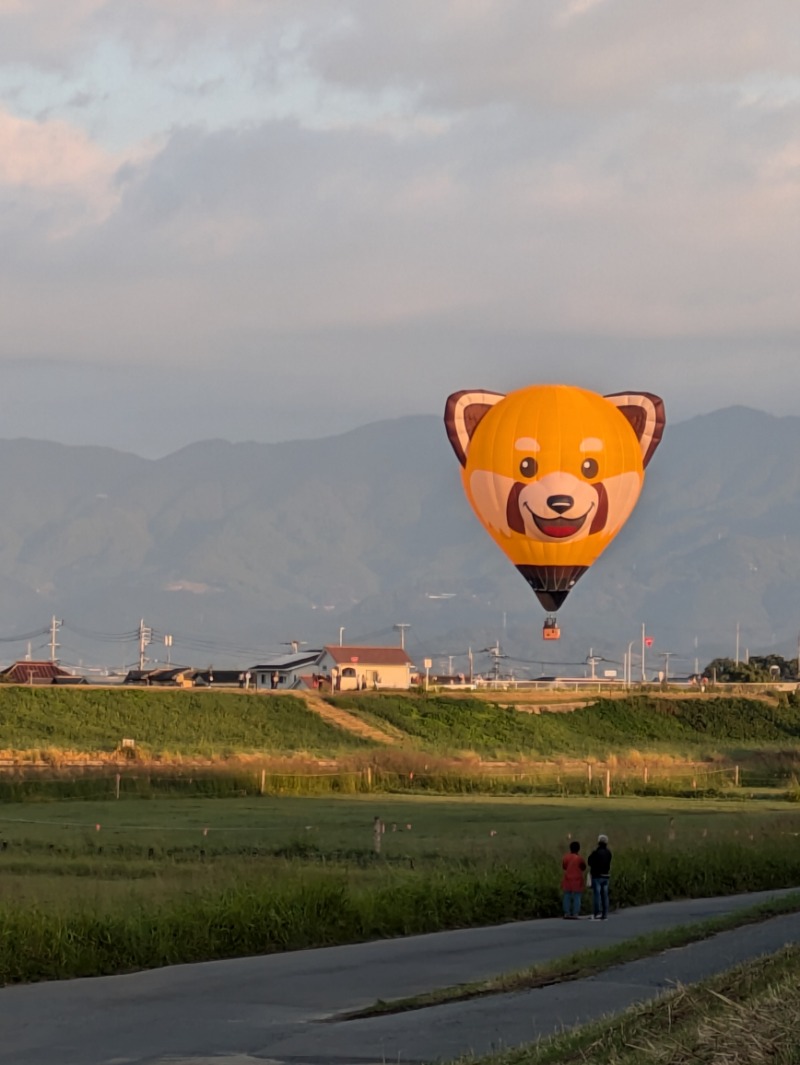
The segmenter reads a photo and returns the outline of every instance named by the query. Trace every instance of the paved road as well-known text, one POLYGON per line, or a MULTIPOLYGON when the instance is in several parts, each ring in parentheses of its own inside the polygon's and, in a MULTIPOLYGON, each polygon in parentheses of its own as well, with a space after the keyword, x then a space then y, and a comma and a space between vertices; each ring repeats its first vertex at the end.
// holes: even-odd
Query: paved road
POLYGON ((689 982, 800 938, 800 914, 779 918, 651 959, 626 965, 587 981, 362 1021, 322 1023, 333 1014, 393 998, 481 978, 555 958, 592 945, 610 945, 638 935, 734 911, 783 892, 766 892, 755 895, 665 903, 618 912, 606 922, 544 920, 255 958, 174 967, 122 976, 0 988, 0 1062, 16 1065, 294 1065, 369 1065, 446 1060, 471 1051, 479 1053, 532 1040, 538 1035, 647 999, 675 981, 689 982))

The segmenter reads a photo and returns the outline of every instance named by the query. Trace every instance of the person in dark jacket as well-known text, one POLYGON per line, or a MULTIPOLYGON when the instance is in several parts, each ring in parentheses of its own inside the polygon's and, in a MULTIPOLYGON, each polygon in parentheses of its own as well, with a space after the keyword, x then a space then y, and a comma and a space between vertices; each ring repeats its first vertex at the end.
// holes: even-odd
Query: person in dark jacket
POLYGON ((599 834, 597 847, 592 851, 587 860, 592 881, 593 899, 593 918, 605 920, 608 916, 609 902, 609 882, 612 859, 612 853, 608 847, 608 837, 604 834, 599 834))

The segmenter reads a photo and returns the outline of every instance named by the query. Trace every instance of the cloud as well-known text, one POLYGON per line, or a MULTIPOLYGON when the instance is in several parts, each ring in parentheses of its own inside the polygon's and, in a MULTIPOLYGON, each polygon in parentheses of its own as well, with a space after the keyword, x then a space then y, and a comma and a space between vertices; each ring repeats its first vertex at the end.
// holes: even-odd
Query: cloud
POLYGON ((330 80, 367 89, 386 83, 415 86, 434 106, 475 107, 504 103, 520 106, 579 107, 595 111, 612 106, 636 106, 672 85, 700 85, 736 82, 755 70, 796 74, 800 10, 791 0, 766 0, 755 6, 747 0, 710 0, 698 6, 693 0, 674 0, 669 5, 643 4, 638 0, 547 0, 533 5, 526 0, 496 0, 492 3, 457 2, 432 6, 425 0, 408 0, 402 5, 378 5, 369 0, 353 0, 345 6, 350 16, 317 40, 315 60, 330 80))
MULTIPOLYGON (((689 369, 706 355, 705 395, 727 363, 747 396, 761 372, 753 350, 785 368, 785 340, 800 333, 794 282, 800 268, 800 150, 795 42, 800 39, 800 8, 777 0, 644 5, 638 0, 461 0, 378 5, 373 1, 97 0, 59 6, 54 29, 44 23, 45 0, 5 1, 0 57, 18 52, 5 80, 23 79, 12 110, 0 111, 0 358, 38 358, 146 368, 155 380, 167 365, 180 373, 235 373, 254 395, 261 379, 279 396, 321 411, 397 410, 436 374, 438 387, 488 351, 501 388, 569 366, 602 387, 604 372, 636 366, 636 350, 647 351, 652 375, 664 351, 682 368, 676 387, 692 392, 689 369)), ((272 417, 283 426, 293 418, 276 400, 272 417)))
MULTIPOLYGON (((0 107, 0 192, 15 212, 14 227, 20 224, 19 216, 27 214, 37 227, 49 236, 62 238, 83 226, 99 224, 109 217, 119 202, 120 190, 117 176, 122 165, 131 161, 131 156, 113 155, 96 145, 83 130, 61 120, 34 121, 18 118, 0 107)), ((144 158, 147 150, 140 148, 133 158, 144 158)))

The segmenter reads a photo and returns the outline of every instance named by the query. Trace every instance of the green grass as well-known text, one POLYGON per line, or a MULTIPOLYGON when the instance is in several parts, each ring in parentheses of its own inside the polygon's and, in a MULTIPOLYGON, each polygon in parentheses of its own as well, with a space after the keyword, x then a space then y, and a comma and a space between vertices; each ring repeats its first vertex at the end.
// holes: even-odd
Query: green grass
MULTIPOLYGON (((601 760, 635 751, 697 760, 718 753, 784 749, 783 774, 798 767, 797 742, 800 735, 800 709, 789 702, 735 698, 675 699, 646 694, 625 699, 600 699, 592 705, 572 712, 531 714, 478 698, 361 693, 330 700, 366 719, 388 726, 406 738, 402 745, 406 754, 439 756, 468 753, 487 759, 546 759, 601 760)), ((135 739, 139 752, 183 758, 224 759, 250 753, 321 756, 380 753, 388 758, 383 746, 333 726, 305 706, 301 698, 288 695, 265 696, 233 692, 0 686, 0 749, 36 752, 57 766, 63 751, 115 752, 124 736, 135 739)), ((437 788, 467 790, 476 784, 457 772, 436 774, 437 788)))
POLYGON ((511 757, 542 758, 561 756, 601 758, 635 749, 657 752, 682 753, 783 744, 795 748, 800 734, 800 708, 747 698, 673 699, 637 695, 626 699, 599 699, 590 706, 570 712, 531 714, 476 698, 424 697, 364 693, 356 697, 338 696, 331 701, 344 708, 387 723, 408 734, 417 745, 435 752, 473 751, 486 758, 511 757))
POLYGON ((51 687, 0 686, 0 748, 19 750, 114 752, 124 737, 133 738, 141 750, 155 752, 176 752, 185 756, 226 757, 246 752, 267 751, 279 754, 302 752, 321 754, 370 749, 375 744, 326 723, 319 715, 307 709, 301 699, 290 695, 261 695, 232 692, 200 691, 165 691, 134 689, 70 689, 51 687))
POLYGON ((582 837, 585 852, 600 829, 610 834, 614 860, 612 902, 620 907, 665 899, 791 886, 800 880, 800 812, 790 804, 677 803, 663 800, 555 801, 502 799, 464 800, 364 796, 351 798, 167 799, 156 802, 74 802, 0 806, 0 894, 0 981, 28 980, 111 972, 171 963, 323 945, 554 915, 560 913, 560 859, 570 835, 582 837), (386 822, 380 856, 372 853, 373 816, 386 822))

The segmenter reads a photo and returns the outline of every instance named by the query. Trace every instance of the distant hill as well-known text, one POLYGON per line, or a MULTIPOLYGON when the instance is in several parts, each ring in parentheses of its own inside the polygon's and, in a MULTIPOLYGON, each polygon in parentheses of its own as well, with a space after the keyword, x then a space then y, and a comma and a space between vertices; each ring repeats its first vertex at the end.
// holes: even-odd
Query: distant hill
MULTIPOLYGON (((458 467, 438 418, 423 416, 381 422, 329 439, 271 444, 198 443, 157 461, 102 448, 72 447, 26 440, 0 441, 0 638, 39 629, 55 614, 68 622, 61 634, 61 658, 123 666, 135 658, 135 645, 114 637, 133 631, 140 620, 174 637, 173 661, 248 664, 287 641, 335 642, 343 625, 349 641, 394 642, 393 622, 409 622, 407 647, 414 656, 434 655, 436 668, 466 669, 461 653, 499 642, 514 661, 503 664, 534 672, 579 668, 589 651, 617 662, 631 640, 637 650, 644 620, 655 639, 650 662, 655 669, 658 652, 677 651, 670 668, 683 673, 719 654, 734 654, 737 621, 742 649, 796 654, 800 612, 800 417, 775 418, 746 408, 731 408, 668 427, 634 516, 597 565, 581 580, 561 611, 563 638, 558 645, 544 645, 540 636, 542 612, 524 582, 481 530, 462 495, 458 467)), ((4 643, 6 661, 25 651, 25 645, 4 643)), ((164 646, 152 646, 152 657, 164 657, 164 646)))

